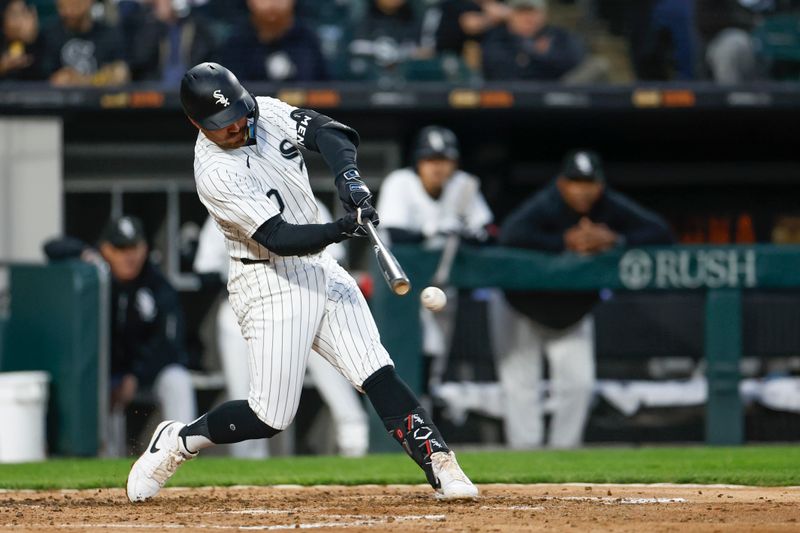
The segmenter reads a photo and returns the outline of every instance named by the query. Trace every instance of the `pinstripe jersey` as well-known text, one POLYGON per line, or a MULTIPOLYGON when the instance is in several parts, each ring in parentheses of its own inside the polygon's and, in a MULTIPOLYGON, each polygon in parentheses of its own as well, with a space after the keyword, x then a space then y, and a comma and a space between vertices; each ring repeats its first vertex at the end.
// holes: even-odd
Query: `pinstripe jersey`
POLYGON ((257 144, 233 149, 222 149, 199 132, 195 148, 194 172, 199 197, 226 237, 229 255, 233 258, 263 259, 276 260, 280 257, 270 252, 251 238, 254 233, 265 221, 279 214, 290 224, 320 223, 319 211, 311 189, 304 160, 299 147, 297 122, 289 115, 296 108, 274 98, 258 97, 259 117, 256 130, 257 144))
POLYGON ((293 419, 299 403, 309 353, 314 350, 329 362, 356 388, 381 367, 393 364, 383 345, 368 306, 353 278, 326 252, 304 256, 278 256, 257 243, 252 236, 265 221, 279 214, 290 224, 321 223, 320 213, 311 190, 304 161, 300 152, 302 125, 289 115, 296 109, 277 99, 258 97, 259 117, 256 130, 257 144, 233 149, 221 149, 200 132, 195 149, 195 176, 199 197, 225 236, 228 253, 231 258, 228 284, 229 300, 247 344, 250 375, 249 406, 264 423, 275 429, 285 429, 293 419), (269 260, 255 263, 241 263, 241 258, 269 260))

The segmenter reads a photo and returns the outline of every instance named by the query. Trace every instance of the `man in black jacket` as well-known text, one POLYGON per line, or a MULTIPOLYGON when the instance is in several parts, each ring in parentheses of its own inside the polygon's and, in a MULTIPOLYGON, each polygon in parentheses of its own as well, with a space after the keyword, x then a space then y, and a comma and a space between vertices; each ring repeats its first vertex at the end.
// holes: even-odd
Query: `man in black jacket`
POLYGON ((177 88, 187 67, 211 59, 215 52, 217 43, 211 23, 204 16, 193 13, 189 2, 182 3, 171 0, 153 0, 150 5, 143 4, 142 9, 127 22, 133 27, 126 48, 133 81, 159 81, 168 88, 177 88))
MULTIPOLYGON (((550 392, 554 409, 548 442, 553 447, 574 447, 580 444, 594 385, 594 329, 591 311, 599 298, 597 292, 578 292, 506 291, 506 298, 513 310, 507 310, 511 316, 501 323, 512 324, 513 334, 503 336, 512 344, 505 350, 500 350, 499 373, 506 397, 506 431, 509 444, 516 448, 536 447, 543 443, 541 383, 542 351, 547 354, 551 387, 550 392)), ((500 243, 505 246, 557 253, 598 254, 616 247, 672 243, 674 238, 667 224, 660 216, 643 208, 628 198, 606 186, 600 158, 593 152, 577 151, 567 155, 561 175, 525 202, 507 218, 501 230, 500 243)))
POLYGON ((111 273, 110 337, 111 347, 111 407, 112 415, 107 444, 109 455, 124 455, 124 412, 141 390, 151 390, 162 413, 166 417, 190 420, 196 418, 196 398, 186 366, 188 359, 184 339, 184 318, 177 293, 160 271, 148 259, 149 250, 141 222, 137 217, 124 216, 111 220, 103 229, 96 250, 76 239, 66 238, 47 242, 45 252, 50 260, 78 258, 89 261, 106 261, 111 273))
POLYGON ((223 63, 239 74, 242 79, 254 81, 296 82, 317 81, 329 80, 328 70, 317 35, 295 15, 295 0, 264 1, 260 0, 246 0, 250 17, 235 25, 229 37, 223 46, 220 53, 223 63))
POLYGON ((133 400, 139 389, 152 389, 164 416, 174 416, 191 420, 196 417, 196 405, 194 393, 186 366, 188 359, 184 342, 184 319, 177 293, 159 270, 147 259, 148 249, 141 223, 136 217, 123 216, 110 221, 103 231, 99 243, 99 251, 110 267, 112 280, 111 333, 111 363, 112 411, 123 411, 133 400))
POLYGON ((512 9, 504 26, 498 27, 487 34, 483 41, 483 75, 488 80, 557 80, 576 67, 584 60, 585 50, 581 41, 565 29, 551 25, 548 21, 547 0, 511 0, 507 3, 512 9))

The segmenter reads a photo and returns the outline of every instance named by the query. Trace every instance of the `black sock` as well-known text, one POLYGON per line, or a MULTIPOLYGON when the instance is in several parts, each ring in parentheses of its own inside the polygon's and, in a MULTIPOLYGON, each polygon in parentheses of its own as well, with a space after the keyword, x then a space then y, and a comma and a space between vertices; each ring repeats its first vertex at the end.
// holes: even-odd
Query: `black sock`
POLYGON ((393 366, 385 366, 374 373, 364 381, 362 387, 389 432, 393 431, 405 417, 420 405, 418 398, 396 372, 393 366))
POLYGON ((386 366, 377 371, 364 382, 362 386, 389 433, 397 440, 409 456, 423 469, 430 484, 435 488, 439 488, 439 482, 433 474, 430 455, 439 451, 448 452, 449 449, 429 414, 421 407, 416 396, 398 375, 393 366, 386 366))
POLYGON ((270 438, 280 432, 261 421, 249 406, 247 400, 235 400, 226 402, 216 407, 192 423, 184 427, 180 432, 185 447, 191 452, 216 444, 227 444, 256 439, 270 438))

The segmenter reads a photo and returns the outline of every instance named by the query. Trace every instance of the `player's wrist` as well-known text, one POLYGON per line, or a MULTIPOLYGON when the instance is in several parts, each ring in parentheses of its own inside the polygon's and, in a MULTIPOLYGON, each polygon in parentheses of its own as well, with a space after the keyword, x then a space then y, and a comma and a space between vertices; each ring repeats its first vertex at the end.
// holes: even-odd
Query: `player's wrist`
POLYGON ((360 172, 355 164, 351 164, 344 167, 340 172, 336 174, 335 179, 337 183, 341 180, 349 180, 356 179, 361 180, 360 172))
POLYGON ((353 211, 359 207, 366 207, 371 204, 372 195, 369 189, 361 178, 359 171, 354 166, 338 174, 335 181, 338 191, 339 197, 347 211, 353 211))
POLYGON ((350 231, 350 224, 343 218, 330 223, 324 224, 325 237, 332 243, 338 243, 348 238, 350 231))

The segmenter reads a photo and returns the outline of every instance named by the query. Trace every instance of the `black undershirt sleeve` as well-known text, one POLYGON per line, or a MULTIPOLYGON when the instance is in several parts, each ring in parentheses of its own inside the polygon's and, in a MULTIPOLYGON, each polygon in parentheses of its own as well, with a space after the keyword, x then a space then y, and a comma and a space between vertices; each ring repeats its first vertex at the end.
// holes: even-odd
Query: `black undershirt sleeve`
POLYGON ((315 140, 320 153, 327 164, 335 176, 339 176, 346 171, 352 169, 357 168, 356 162, 357 152, 356 147, 351 139, 344 131, 333 128, 320 128, 316 133, 315 140))
POLYGON ((345 239, 344 230, 337 221, 324 224, 292 224, 284 221, 280 215, 276 215, 262 224, 252 236, 254 240, 274 253, 283 256, 300 256, 319 252, 331 243, 339 242, 345 239))

